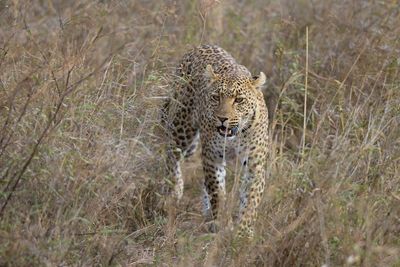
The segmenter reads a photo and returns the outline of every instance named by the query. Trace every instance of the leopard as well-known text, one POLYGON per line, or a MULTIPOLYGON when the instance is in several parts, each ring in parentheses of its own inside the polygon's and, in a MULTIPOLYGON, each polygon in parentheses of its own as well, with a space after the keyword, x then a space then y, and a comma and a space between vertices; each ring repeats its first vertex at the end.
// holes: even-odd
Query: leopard
POLYGON ((182 197, 184 185, 181 168, 182 162, 193 155, 199 145, 201 146, 201 159, 203 171, 203 213, 210 216, 212 221, 216 220, 222 203, 226 198, 226 191, 225 187, 227 151, 232 150, 236 156, 240 165, 238 216, 238 236, 253 238, 254 234, 254 224, 257 217, 257 209, 261 202, 265 186, 266 167, 268 138, 268 112, 262 91, 266 78, 265 74, 261 72, 255 76, 244 66, 237 63, 233 56, 217 45, 204 44, 193 48, 184 55, 176 67, 171 84, 171 92, 162 109, 162 124, 165 129, 167 142, 166 149, 166 167, 171 184, 173 195, 179 201, 182 197))

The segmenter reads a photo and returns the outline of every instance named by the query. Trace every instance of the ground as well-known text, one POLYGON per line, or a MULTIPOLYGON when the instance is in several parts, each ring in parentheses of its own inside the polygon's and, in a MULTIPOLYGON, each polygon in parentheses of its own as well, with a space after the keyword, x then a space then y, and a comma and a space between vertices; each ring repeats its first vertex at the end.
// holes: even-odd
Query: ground
MULTIPOLYGON (((396 1, 235 1, 35 1, 6 1, 0 3, 0 266, 93 266, 97 265, 134 266, 142 264, 192 266, 400 266, 400 236, 400 80, 400 13, 396 1), (254 73, 263 71, 266 75, 265 99, 273 116, 266 192, 256 226, 256 239, 247 244, 234 242, 228 226, 216 234, 209 232, 201 214, 201 169, 198 155, 185 164, 186 189, 173 221, 166 215, 171 206, 159 191, 164 173, 164 138, 160 135, 159 120, 160 105, 170 89, 168 85, 176 63, 188 49, 202 43, 218 44, 254 73)), ((230 163, 228 190, 235 186, 235 161, 230 163)), ((221 224, 227 224, 234 201, 229 202, 221 224)))

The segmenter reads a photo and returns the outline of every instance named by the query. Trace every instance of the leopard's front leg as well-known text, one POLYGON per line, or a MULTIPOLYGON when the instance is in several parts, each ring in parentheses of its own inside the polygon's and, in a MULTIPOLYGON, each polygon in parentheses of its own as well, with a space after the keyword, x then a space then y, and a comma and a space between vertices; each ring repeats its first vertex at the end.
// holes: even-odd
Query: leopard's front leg
POLYGON ((226 174, 225 167, 225 161, 223 155, 222 147, 220 148, 214 145, 211 140, 205 139, 202 143, 202 162, 204 174, 204 186, 205 190, 204 201, 204 209, 206 216, 211 212, 212 219, 216 219, 218 214, 218 210, 225 197, 225 178, 226 174))
POLYGON ((238 235, 244 237, 242 236, 253 237, 253 226, 257 216, 257 210, 262 198, 265 186, 265 173, 266 151, 266 140, 264 139, 257 147, 251 146, 246 152, 241 154, 243 170, 240 185, 240 202, 238 235))

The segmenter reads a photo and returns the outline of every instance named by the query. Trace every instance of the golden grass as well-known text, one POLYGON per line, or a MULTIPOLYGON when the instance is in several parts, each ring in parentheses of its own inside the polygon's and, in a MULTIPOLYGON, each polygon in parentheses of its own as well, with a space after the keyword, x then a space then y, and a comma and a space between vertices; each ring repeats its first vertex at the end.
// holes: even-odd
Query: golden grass
MULTIPOLYGON (((0 1, 0 266, 132 266, 149 264, 171 266, 400 266, 400 57, 400 14, 397 1, 235 1, 16 1, 0 1), (209 233, 202 216, 200 202, 201 169, 198 157, 188 160, 184 169, 186 183, 183 201, 177 206, 173 218, 166 213, 175 205, 166 201, 160 190, 164 182, 164 140, 158 127, 160 103, 170 90, 168 83, 176 63, 187 49, 201 43, 218 43, 254 73, 264 71, 269 79, 264 94, 273 118, 271 129, 272 138, 268 168, 268 185, 257 222, 256 240, 243 244, 232 239, 229 218, 236 206, 230 201, 221 220, 222 230, 216 234, 209 233)), ((228 188, 235 187, 235 165, 233 161, 229 175, 228 188)), ((233 191, 228 199, 236 199, 233 191)))

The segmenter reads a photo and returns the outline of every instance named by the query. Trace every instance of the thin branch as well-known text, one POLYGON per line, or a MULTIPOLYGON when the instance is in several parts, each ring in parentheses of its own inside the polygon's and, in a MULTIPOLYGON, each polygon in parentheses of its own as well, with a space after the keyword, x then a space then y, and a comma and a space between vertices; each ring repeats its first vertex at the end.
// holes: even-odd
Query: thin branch
POLYGON ((110 57, 117 51, 121 50, 125 46, 122 45, 112 53, 100 64, 98 68, 97 68, 87 75, 80 79, 76 82, 66 87, 66 89, 62 95, 61 95, 60 99, 57 104, 56 108, 52 115, 49 119, 45 128, 36 142, 34 146, 30 155, 21 169, 19 173, 15 174, 10 180, 15 180, 10 192, 7 197, 0 210, 0 218, 2 218, 3 214, 17 187, 22 177, 26 171, 32 160, 36 154, 41 143, 46 136, 48 132, 56 127, 59 123, 53 124, 61 108, 65 98, 78 86, 84 81, 86 80, 102 69, 110 57))
POLYGON ((302 152, 301 150, 302 158, 301 156, 302 161, 304 160, 305 150, 305 141, 306 133, 307 113, 307 103, 308 83, 308 63, 309 55, 308 48, 309 50, 308 35, 308 27, 306 27, 306 56, 305 77, 305 81, 304 90, 305 88, 304 97, 304 101, 303 120, 303 126, 302 145, 302 152))

